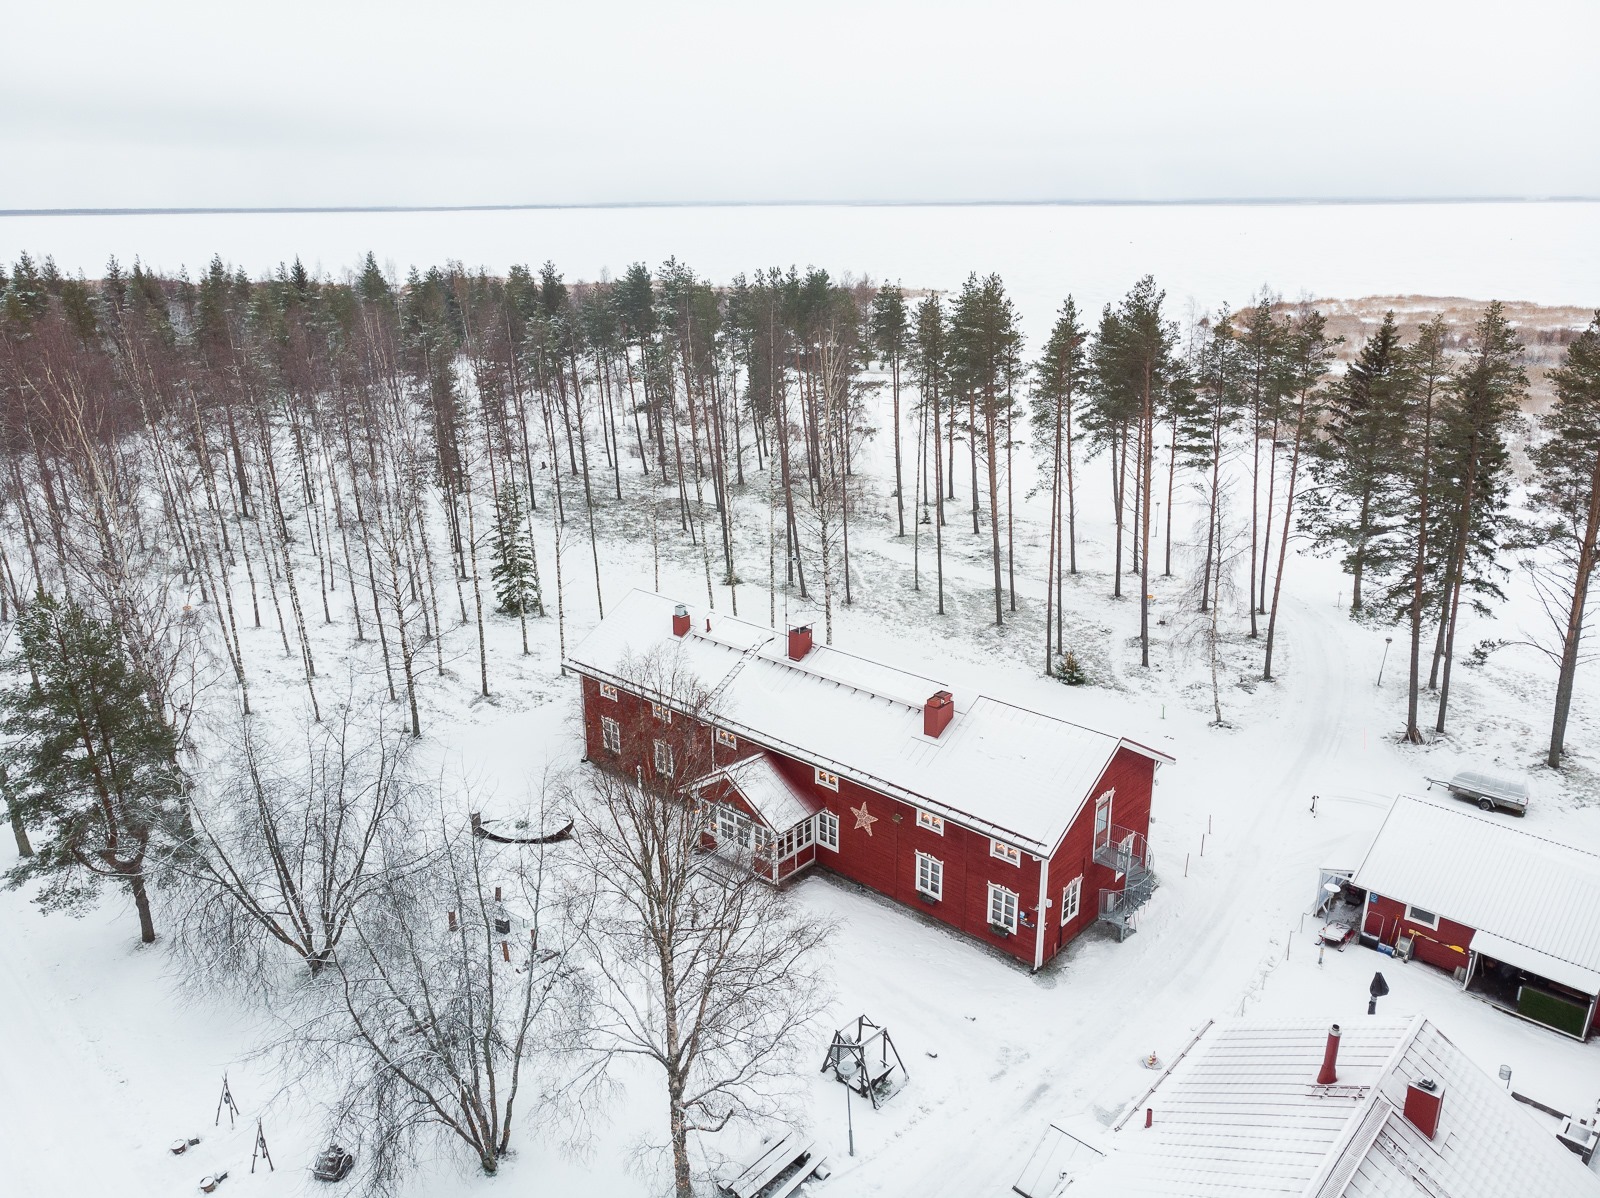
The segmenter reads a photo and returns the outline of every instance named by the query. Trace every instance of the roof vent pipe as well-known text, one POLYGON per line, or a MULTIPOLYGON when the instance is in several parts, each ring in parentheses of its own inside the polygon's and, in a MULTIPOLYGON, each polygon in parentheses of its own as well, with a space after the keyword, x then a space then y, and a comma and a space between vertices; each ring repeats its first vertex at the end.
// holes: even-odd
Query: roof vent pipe
POLYGON ((1341 1032, 1340 1026, 1334 1023, 1329 1030, 1322 1065, 1316 1080, 1318 1085, 1331 1085, 1337 1082, 1336 1068, 1341 1032))
POLYGON ((675 606, 672 622, 672 629, 674 637, 683 637, 690 631, 690 616, 686 605, 680 603, 675 606))

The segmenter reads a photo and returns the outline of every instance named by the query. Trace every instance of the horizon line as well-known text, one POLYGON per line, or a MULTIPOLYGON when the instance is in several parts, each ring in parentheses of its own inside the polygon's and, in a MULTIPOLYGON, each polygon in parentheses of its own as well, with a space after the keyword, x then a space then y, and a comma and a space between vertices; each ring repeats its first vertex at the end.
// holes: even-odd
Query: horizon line
POLYGON ((235 215, 300 214, 346 214, 721 208, 854 207, 883 208, 992 207, 1337 206, 1521 203, 1597 203, 1600 196, 1549 196, 1489 195, 1482 196, 1252 197, 1201 197, 1166 199, 1119 198, 1101 199, 1053 199, 849 200, 827 199, 799 200, 697 200, 460 204, 199 206, 193 207, 108 207, 0 208, 0 217, 53 216, 235 215))

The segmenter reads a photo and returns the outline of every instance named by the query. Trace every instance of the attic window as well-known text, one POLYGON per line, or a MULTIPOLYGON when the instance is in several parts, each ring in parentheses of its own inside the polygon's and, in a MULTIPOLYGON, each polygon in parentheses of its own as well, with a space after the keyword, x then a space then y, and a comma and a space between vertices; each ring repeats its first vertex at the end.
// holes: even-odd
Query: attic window
POLYGON ((670 709, 659 703, 651 701, 651 711, 654 718, 661 722, 670 724, 672 720, 672 713, 670 709))
POLYGON ((929 812, 918 810, 917 815, 917 827, 926 829, 943 836, 945 822, 943 818, 929 812))
POLYGON ((738 745, 738 737, 733 733, 725 729, 717 729, 716 734, 716 740, 717 744, 729 748, 737 749, 738 745))
POLYGON ((1409 905, 1406 908, 1405 917, 1407 921, 1435 930, 1439 928, 1440 917, 1432 911, 1409 905))
POLYGON ((1014 865, 1020 865, 1021 854, 1019 849, 991 838, 991 856, 1002 860, 1014 865))
POLYGON ((601 698, 613 701, 618 701, 619 697, 619 693, 618 689, 615 685, 603 682, 599 682, 599 693, 601 698))
POLYGON ((837 774, 829 772, 817 767, 815 771, 815 780, 816 784, 836 792, 839 790, 839 778, 837 774))

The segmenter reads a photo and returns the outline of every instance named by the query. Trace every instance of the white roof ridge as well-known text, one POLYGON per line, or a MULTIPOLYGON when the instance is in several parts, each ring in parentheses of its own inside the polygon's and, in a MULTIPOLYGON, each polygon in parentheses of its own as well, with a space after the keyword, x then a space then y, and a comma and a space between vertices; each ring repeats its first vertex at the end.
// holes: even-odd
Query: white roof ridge
POLYGON ((1474 807, 1460 801, 1444 802, 1434 798, 1400 791, 1390 809, 1391 813, 1401 800, 1408 800, 1448 814, 1459 816, 1485 826, 1491 827, 1549 845, 1556 849, 1600 859, 1600 853, 1578 846, 1565 843, 1508 822, 1487 818, 1474 807))
POLYGON ((1303 1193, 1309 1198, 1339 1198, 1395 1108, 1382 1091, 1382 1084, 1396 1068, 1427 1023, 1426 1017, 1420 1014, 1412 1017, 1404 1033, 1377 1074, 1361 1104, 1352 1114, 1339 1140, 1328 1150, 1321 1168, 1303 1193), (1351 1158, 1352 1168, 1345 1170, 1340 1169, 1348 1154, 1359 1144, 1359 1153, 1351 1158), (1339 1183, 1336 1189, 1327 1188, 1333 1182, 1339 1183), (1384 1113, 1380 1119, 1375 1115, 1381 1109, 1384 1113))

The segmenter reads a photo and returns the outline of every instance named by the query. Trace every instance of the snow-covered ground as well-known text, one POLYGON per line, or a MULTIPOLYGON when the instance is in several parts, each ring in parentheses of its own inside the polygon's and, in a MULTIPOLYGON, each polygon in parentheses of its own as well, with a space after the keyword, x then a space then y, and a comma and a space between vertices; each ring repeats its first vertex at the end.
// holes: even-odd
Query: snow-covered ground
MULTIPOLYGON (((838 1026, 864 1013, 892 1030, 911 1084, 879 1112, 854 1104, 856 1157, 847 1155, 844 1089, 815 1075, 804 1115, 836 1170, 817 1195, 1005 1195, 1031 1147, 1051 1120, 1092 1139, 1155 1078, 1139 1062, 1150 1051, 1170 1060, 1207 1020, 1242 1012, 1361 1020, 1371 971, 1381 967, 1393 991, 1380 1006, 1388 1018, 1424 1012, 1487 1070, 1510 1064, 1517 1089, 1564 1109, 1588 1109, 1600 1095, 1600 1042, 1582 1046, 1499 1013, 1460 992, 1444 974, 1354 948, 1318 963, 1307 910, 1322 866, 1353 866, 1393 795, 1461 762, 1532 770, 1535 805, 1520 827, 1600 849, 1600 672, 1580 676, 1565 777, 1535 769, 1548 728, 1551 667, 1535 650, 1503 648, 1482 667, 1458 669, 1450 736, 1420 750, 1394 743, 1403 710, 1404 662, 1398 635, 1377 686, 1386 634, 1346 618, 1348 583, 1331 562, 1297 556, 1289 564, 1276 683, 1259 683, 1260 645, 1244 637, 1244 611, 1229 612, 1223 703, 1230 727, 1212 728, 1202 661, 1177 643, 1189 551, 1180 540, 1173 579, 1153 578, 1153 669, 1138 668, 1136 602, 1109 600, 1109 520, 1103 462, 1090 463, 1080 485, 1081 575, 1068 583, 1069 638, 1102 685, 1073 690, 1039 676, 1043 502, 1025 504, 1018 525, 1018 615, 1002 632, 993 629, 986 540, 953 514, 945 546, 950 616, 934 616, 930 544, 922 542, 923 590, 911 590, 912 541, 894 538, 887 429, 872 444, 863 506, 851 525, 855 607, 837 612, 835 643, 1162 746, 1178 759, 1158 777, 1151 842, 1161 886, 1126 943, 1091 933, 1037 977, 880 899, 818 874, 791 889, 791 900, 840 921, 831 964, 838 1026)), ((0 892, 0 1192, 28 1196, 185 1194, 202 1174, 227 1169, 226 1195, 312 1193, 307 1167, 320 1135, 312 1100, 251 1055, 269 1017, 237 1000, 178 990, 160 948, 135 948, 130 914, 115 900, 84 920, 39 915, 21 893, 0 892), (244 1112, 237 1131, 212 1127, 224 1070, 244 1112), (248 1173, 256 1117, 261 1116, 278 1171, 248 1173), (167 1154, 171 1140, 199 1134, 203 1143, 181 1158, 167 1154)), ((422 682, 427 753, 512 806, 581 755, 574 680, 560 676, 555 618, 537 623, 523 658, 515 621, 493 618, 489 702, 476 697, 476 632, 466 624, 447 633, 447 677, 422 682)), ((411 1184, 410 1195, 642 1195, 662 1192, 660 1178, 630 1164, 637 1145, 665 1137, 658 1079, 637 1075, 581 1158, 564 1157, 530 1125, 518 1128, 518 1157, 492 1182, 442 1160, 411 1184)), ((601 502, 601 579, 608 598, 654 582, 629 510, 601 502)), ((243 633, 265 719, 297 707, 304 685, 270 625, 243 633)), ((765 486, 754 480, 740 504, 741 615, 767 617, 765 486)), ((597 619, 592 567, 575 525, 564 556, 569 644, 597 619)), ((1490 620, 1472 619, 1460 640, 1520 639, 1543 619, 1527 585, 1513 577, 1511 602, 1490 620)), ((940 249, 921 272, 891 270, 851 239, 816 259, 945 285, 968 268, 940 249)), ((661 590, 705 602, 699 552, 674 535, 663 558, 661 590)), ((331 592, 336 624, 311 628, 320 658, 371 669, 375 647, 353 645, 337 615, 349 596, 331 592)), ((1511 278, 1443 280, 1456 255, 1418 251, 1426 289, 1482 294, 1511 278)), ((166 262, 170 252, 145 219, 123 223, 116 236, 166 262)), ((350 259, 397 218, 349 218, 350 259)), ((611 265, 662 254, 656 233, 620 243, 611 265)), ((1160 247, 1193 264, 1196 249, 1176 234, 1140 248, 1161 269, 1160 247)), ((1526 289, 1569 298, 1553 257, 1526 289)), ((896 238, 936 237, 937 221, 913 213, 896 238)), ((553 613, 553 549, 545 525, 538 548, 553 613)), ((1330 265, 1322 279, 1367 280, 1371 265, 1330 265)), ((773 213, 728 215, 734 242, 773 213)), ((1541 240, 1572 213, 1561 208, 1546 227, 1530 220, 1519 234, 1541 240)), ((551 238, 514 257, 561 256, 551 238)), ((472 260, 482 226, 450 254, 472 260)), ((49 249, 50 230, 37 226, 25 244, 49 249)), ((612 215, 540 216, 604 224, 612 215)), ((1413 276, 1393 263, 1384 287, 1413 276)), ((1027 208, 1006 219, 1045 220, 1027 208)), ((1174 527, 1192 525, 1187 501, 1174 527)), ((0 836, 0 867, 14 859, 0 836)))

